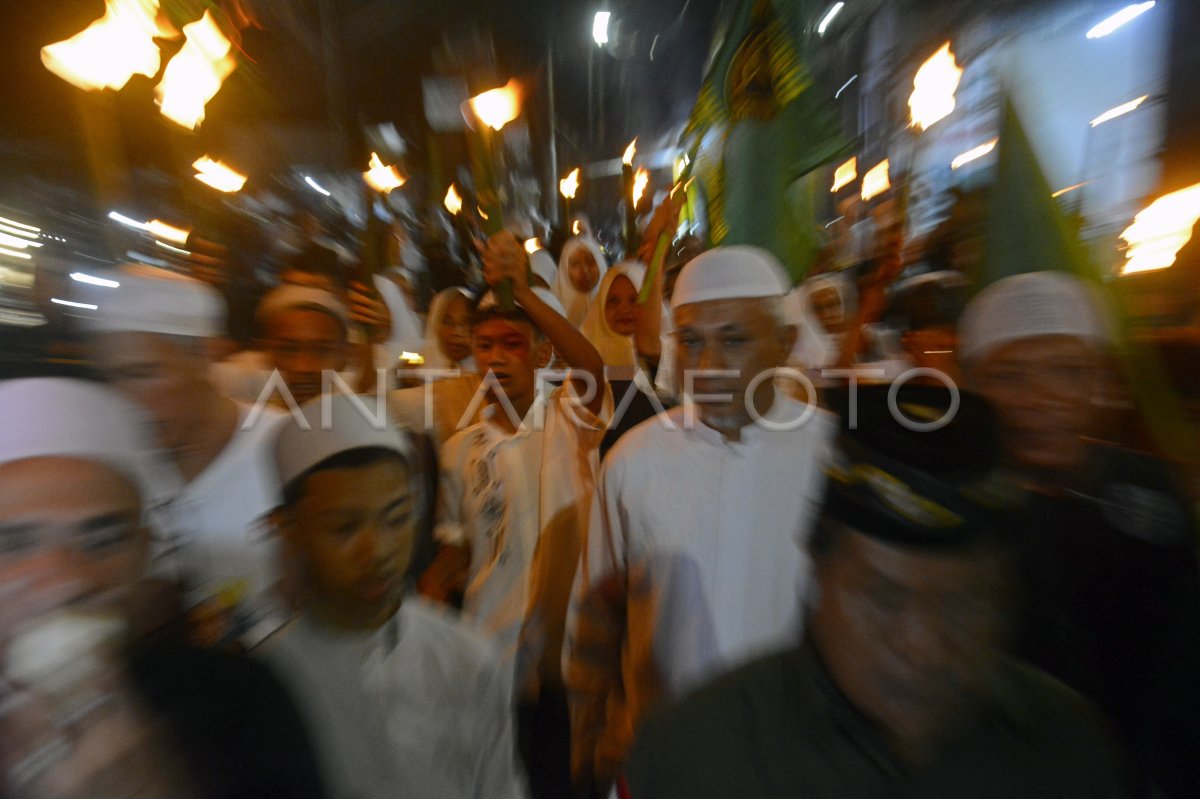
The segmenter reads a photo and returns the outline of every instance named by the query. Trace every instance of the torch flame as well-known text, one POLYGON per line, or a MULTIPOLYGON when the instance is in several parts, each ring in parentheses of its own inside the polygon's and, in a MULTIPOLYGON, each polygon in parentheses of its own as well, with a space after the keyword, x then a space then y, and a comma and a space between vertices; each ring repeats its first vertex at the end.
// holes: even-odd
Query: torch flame
POLYGON ((856 157, 852 157, 836 169, 831 192, 835 192, 854 181, 857 177, 857 161, 856 157))
POLYGON ((580 184, 580 168, 576 168, 570 172, 568 176, 559 182, 560 190, 563 197, 567 199, 574 199, 580 184))
POLYGON ((638 169, 635 175, 632 198, 635 209, 640 202, 645 191, 649 183, 649 171, 643 167, 638 169))
POLYGON ((156 88, 156 100, 163 115, 182 126, 194 130, 204 119, 206 105, 219 91, 224 80, 236 68, 236 61, 232 53, 232 43, 220 29, 210 11, 206 11, 201 19, 182 28, 187 41, 167 66, 161 82, 156 88))
POLYGON ((228 166, 207 156, 203 156, 192 164, 197 171, 196 179, 222 192, 230 193, 240 191, 248 178, 228 166))
POLYGON ((71 38, 45 46, 41 52, 42 62, 47 69, 72 84, 85 90, 121 89, 135 73, 153 77, 160 68, 160 53, 153 37, 162 34, 157 23, 158 0, 107 0, 105 15, 71 38))
POLYGON ((151 219, 142 229, 157 239, 164 239, 181 246, 186 245, 191 231, 170 225, 157 219, 151 219))
POLYGON ((573 222, 572 227, 572 235, 580 235, 582 228, 581 222, 578 219, 573 222))
POLYGON ((461 211, 462 205, 462 198, 458 193, 454 184, 451 184, 445 196, 444 203, 445 207, 452 215, 456 215, 461 211))
POLYGON ((377 154, 372 152, 369 162, 369 170, 363 173, 364 179, 370 187, 382 193, 387 193, 403 185, 407 181, 400 174, 394 165, 384 165, 377 154))
POLYGON ((890 188, 889 171, 890 165, 889 160, 885 159, 867 172, 863 177, 861 197, 865 201, 869 200, 890 188))
POLYGON ((537 238, 536 237, 525 240, 524 247, 528 254, 532 254, 542 248, 537 238))
POLYGON ((636 153, 636 146, 637 138, 635 137, 630 143, 624 152, 622 159, 623 164, 631 166, 636 153))
POLYGON ((519 114, 520 86, 515 80, 509 80, 504 87, 490 90, 470 99, 469 103, 475 117, 498 132, 509 122, 517 118, 519 114))
POLYGON ((1192 237, 1193 229, 1200 216, 1200 182, 1181 190, 1166 195, 1156 200, 1135 216, 1133 224, 1123 231, 1119 236, 1129 244, 1121 273, 1126 274, 1168 268, 1173 264, 1179 251, 1192 237))
POLYGON ((963 71, 958 65, 947 41, 943 46, 920 67, 914 78, 914 90, 908 101, 911 118, 910 126, 918 126, 924 131, 951 113, 956 107, 955 93, 960 81, 963 71))

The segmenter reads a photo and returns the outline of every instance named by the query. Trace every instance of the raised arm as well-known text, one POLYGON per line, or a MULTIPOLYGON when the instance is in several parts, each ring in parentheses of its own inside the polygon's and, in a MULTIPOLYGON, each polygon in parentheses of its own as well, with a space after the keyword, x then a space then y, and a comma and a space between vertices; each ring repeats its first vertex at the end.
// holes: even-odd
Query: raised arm
MULTIPOLYGON (((595 387, 591 399, 584 405, 592 414, 600 415, 605 394, 604 363, 597 350, 572 324, 537 296, 528 283, 528 255, 513 235, 506 230, 493 235, 484 251, 484 278, 493 288, 506 278, 512 281, 514 300, 530 318, 562 358, 576 374, 591 374, 595 387)), ((581 397, 587 394, 583 380, 576 379, 575 389, 581 397)))

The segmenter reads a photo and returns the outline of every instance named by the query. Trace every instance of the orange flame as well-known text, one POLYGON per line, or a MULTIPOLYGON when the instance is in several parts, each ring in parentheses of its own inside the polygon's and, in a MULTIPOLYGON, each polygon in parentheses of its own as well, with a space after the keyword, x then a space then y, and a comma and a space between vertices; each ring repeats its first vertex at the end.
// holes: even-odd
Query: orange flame
POLYGON ((401 186, 406 182, 394 165, 384 165, 376 153, 372 152, 369 162, 369 168, 363 175, 364 179, 370 187, 382 193, 387 193, 401 186))
POLYGON ((1179 252, 1192 238, 1193 229, 1200 217, 1200 184, 1195 184, 1186 188, 1166 195, 1156 200, 1135 216, 1133 224, 1119 235, 1129 246, 1121 273, 1126 274, 1162 269, 1173 265, 1179 252))
POLYGON ((528 254, 532 254, 541 248, 540 241, 536 238, 531 238, 524 241, 524 248, 528 254))
POLYGON ((452 215, 456 215, 461 211, 462 203, 462 198, 458 193, 454 184, 451 184, 445 196, 444 203, 445 207, 452 215))
POLYGON ((158 0, 106 0, 105 15, 71 38, 45 46, 41 51, 42 62, 47 69, 68 82, 84 90, 121 89, 135 73, 153 77, 160 68, 160 53, 153 37, 166 34, 156 22, 159 7, 158 0))
POLYGON ((836 192, 843 187, 849 184, 857 178, 857 157, 852 157, 836 169, 831 192, 836 192))
POLYGON ((637 170, 634 181, 632 198, 635 209, 639 204, 649 183, 649 171, 643 167, 637 170))
POLYGON ((183 127, 195 130, 205 117, 205 106, 219 91, 224 80, 236 68, 236 60, 232 54, 232 43, 221 30, 210 11, 206 11, 201 19, 184 26, 185 44, 169 63, 155 93, 162 114, 183 127))
POLYGON ((622 159, 624 165, 631 166, 636 153, 636 146, 637 138, 635 137, 630 143, 624 152, 622 159))
POLYGON ((196 179, 222 192, 230 193, 239 191, 247 181, 247 176, 241 174, 226 165, 205 155, 193 163, 193 167, 197 170, 196 179))
POLYGON ((914 77, 914 90, 908 101, 911 119, 910 126, 918 126, 924 131, 951 113, 956 105, 955 93, 964 71, 957 64, 954 53, 950 50, 950 42, 946 42, 935 54, 922 64, 914 77))
POLYGON ((490 90, 470 99, 469 103, 475 117, 496 131, 500 130, 519 115, 520 95, 520 85, 514 80, 509 80, 504 87, 490 90))
POLYGON ((567 199, 572 199, 575 197, 580 184, 580 168, 576 168, 570 172, 568 176, 559 182, 560 191, 563 197, 567 199))
POLYGON ((885 159, 867 172, 863 177, 861 197, 865 202, 891 188, 889 177, 890 164, 888 159, 885 159))

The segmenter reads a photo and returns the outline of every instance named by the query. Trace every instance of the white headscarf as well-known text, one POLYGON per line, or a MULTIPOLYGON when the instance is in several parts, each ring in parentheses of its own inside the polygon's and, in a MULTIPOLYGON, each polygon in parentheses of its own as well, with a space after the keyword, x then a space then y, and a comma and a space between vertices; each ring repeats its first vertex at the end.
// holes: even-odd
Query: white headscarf
MULTIPOLYGON (((581 332, 598 351, 607 367, 636 366, 636 351, 632 337, 618 334, 609 327, 605 312, 607 297, 617 277, 626 276, 633 284, 635 291, 639 291, 645 276, 645 267, 637 261, 624 261, 605 273, 599 282, 595 296, 588 308, 586 316, 580 328, 581 332)), ((651 311, 658 312, 657 309, 645 309, 651 311)))
POLYGON ((607 262, 597 242, 588 236, 568 240, 562 250, 553 291, 560 301, 566 311, 565 317, 577 328, 583 321, 590 302, 596 295, 603 277, 607 269, 607 262), (587 294, 578 291, 571 283, 568 266, 571 255, 580 247, 587 247, 595 259, 599 272, 597 283, 587 294))
POLYGON ((455 364, 443 350, 438 333, 452 301, 457 297, 462 297, 470 303, 470 296, 466 290, 460 287, 452 287, 439 292, 431 302, 425 325, 425 340, 422 351, 425 369, 449 369, 458 368, 466 372, 475 372, 474 359, 470 356, 455 364))
POLYGON ((803 282, 788 295, 788 309, 790 321, 798 327, 798 334, 796 343, 791 354, 791 361, 802 365, 808 369, 819 369, 832 365, 839 356, 843 335, 827 332, 812 307, 812 297, 819 291, 830 289, 836 290, 841 302, 843 320, 857 313, 857 291, 852 281, 844 274, 836 273, 813 277, 803 282))

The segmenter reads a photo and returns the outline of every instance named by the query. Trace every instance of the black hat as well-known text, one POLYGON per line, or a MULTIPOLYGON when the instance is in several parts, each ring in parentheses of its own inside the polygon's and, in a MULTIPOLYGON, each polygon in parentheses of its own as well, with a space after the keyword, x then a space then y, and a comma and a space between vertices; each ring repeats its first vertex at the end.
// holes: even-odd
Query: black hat
POLYGON ((910 384, 835 390, 826 395, 827 403, 841 417, 840 430, 833 455, 822 513, 868 536, 903 545, 926 547, 952 547, 1004 533, 1021 501, 1021 493, 1001 475, 998 436, 993 410, 980 397, 957 389, 910 384))

